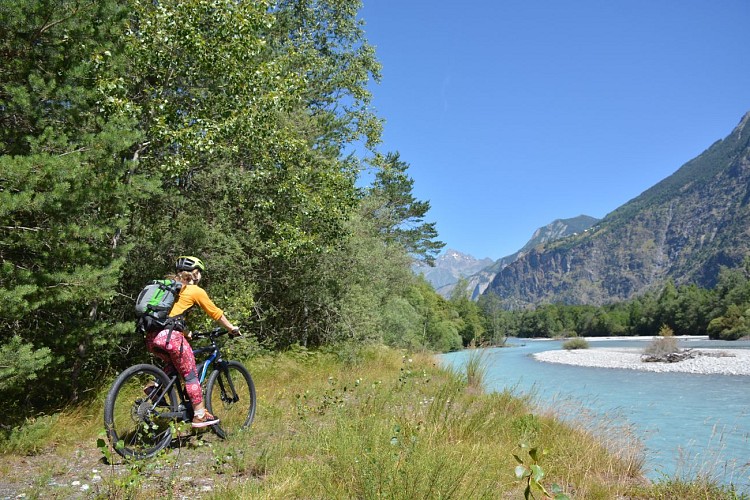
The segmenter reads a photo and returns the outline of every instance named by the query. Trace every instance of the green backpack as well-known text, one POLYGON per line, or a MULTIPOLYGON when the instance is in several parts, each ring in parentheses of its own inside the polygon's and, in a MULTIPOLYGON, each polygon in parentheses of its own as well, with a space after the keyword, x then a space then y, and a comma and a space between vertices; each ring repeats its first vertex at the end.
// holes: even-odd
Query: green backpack
POLYGON ((146 285, 140 293, 136 301, 135 309, 137 318, 137 328, 139 332, 144 333, 161 330, 174 325, 169 317, 169 313, 178 297, 183 285, 178 281, 167 279, 162 280, 155 280, 146 285))

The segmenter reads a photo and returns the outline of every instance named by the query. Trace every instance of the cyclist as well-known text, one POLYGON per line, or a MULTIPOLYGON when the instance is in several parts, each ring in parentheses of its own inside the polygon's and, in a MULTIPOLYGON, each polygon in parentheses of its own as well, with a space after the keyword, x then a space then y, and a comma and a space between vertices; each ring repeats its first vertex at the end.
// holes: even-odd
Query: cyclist
MULTIPOLYGON (((206 409, 198 376, 194 354, 189 343, 190 334, 185 327, 184 314, 194 305, 200 306, 206 314, 235 336, 240 335, 240 330, 227 319, 222 310, 215 305, 203 288, 197 286, 206 267, 199 258, 191 256, 179 256, 176 262, 176 274, 169 277, 183 283, 180 293, 169 314, 168 327, 160 331, 149 332, 146 336, 146 348, 165 362, 167 373, 178 371, 184 379, 187 394, 192 404, 194 412, 192 427, 201 428, 217 424, 219 419, 210 414, 206 409)), ((148 393, 153 387, 143 389, 148 393)))

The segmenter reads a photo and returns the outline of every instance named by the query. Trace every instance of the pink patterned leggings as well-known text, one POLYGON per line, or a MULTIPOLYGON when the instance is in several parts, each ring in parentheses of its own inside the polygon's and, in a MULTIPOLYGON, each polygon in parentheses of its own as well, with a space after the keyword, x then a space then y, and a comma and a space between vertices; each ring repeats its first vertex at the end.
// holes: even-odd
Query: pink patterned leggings
POLYGON ((146 347, 153 354, 165 362, 165 371, 169 374, 177 370, 184 379, 187 393, 194 409, 203 401, 202 392, 197 372, 195 358, 191 347, 188 341, 180 331, 173 331, 169 334, 169 329, 147 334, 146 339, 146 347), (170 342, 167 343, 167 336, 170 342))

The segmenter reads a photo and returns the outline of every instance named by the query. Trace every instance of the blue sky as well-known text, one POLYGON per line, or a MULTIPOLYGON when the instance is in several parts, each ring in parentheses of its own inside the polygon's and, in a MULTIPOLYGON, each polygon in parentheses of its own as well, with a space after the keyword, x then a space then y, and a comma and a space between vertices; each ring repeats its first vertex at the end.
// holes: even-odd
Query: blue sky
POLYGON ((385 122, 381 152, 398 151, 410 167, 415 196, 432 204, 427 220, 437 222, 441 240, 449 247, 477 257, 499 258, 519 250, 530 238, 534 230, 555 220, 584 214, 600 218, 676 171, 679 167, 731 132, 750 107, 750 0, 512 0, 474 0, 470 2, 439 0, 365 0, 359 17, 365 21, 366 36, 383 67, 381 84, 371 85, 375 110, 385 122))

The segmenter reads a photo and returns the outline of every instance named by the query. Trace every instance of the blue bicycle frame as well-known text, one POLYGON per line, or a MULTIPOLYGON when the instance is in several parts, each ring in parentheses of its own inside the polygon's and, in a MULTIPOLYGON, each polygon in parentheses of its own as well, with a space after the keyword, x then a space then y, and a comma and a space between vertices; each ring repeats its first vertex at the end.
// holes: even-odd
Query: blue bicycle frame
POLYGON ((213 351, 211 355, 201 363, 201 367, 199 375, 199 381, 202 386, 207 376, 209 367, 218 356, 218 351, 212 346, 208 346, 206 347, 202 347, 197 349, 193 349, 193 354, 196 355, 201 354, 208 351, 213 351))

